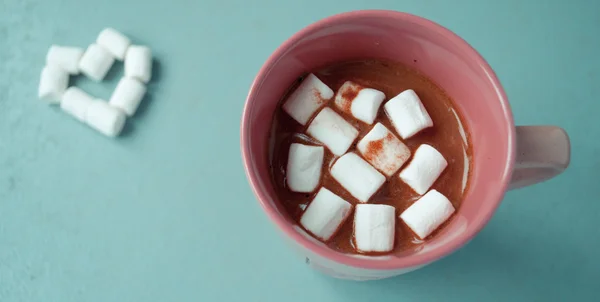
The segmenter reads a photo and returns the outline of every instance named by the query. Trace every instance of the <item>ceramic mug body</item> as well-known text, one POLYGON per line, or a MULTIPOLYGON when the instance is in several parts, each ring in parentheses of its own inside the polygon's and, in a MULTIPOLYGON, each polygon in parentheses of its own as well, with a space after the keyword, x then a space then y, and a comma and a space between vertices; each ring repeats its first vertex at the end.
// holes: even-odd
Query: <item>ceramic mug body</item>
MULTIPOLYGON (((358 280, 379 279, 404 273, 421 267, 449 254, 465 244, 481 230, 493 215, 510 183, 516 160, 517 132, 505 93, 494 72, 481 56, 461 38, 439 25, 414 15, 391 11, 356 11, 333 16, 315 23, 295 34, 277 49, 262 67, 254 81, 245 104, 241 127, 241 148, 243 161, 249 182, 259 202, 269 217, 312 267, 336 277, 358 280), (449 223, 438 235, 413 249, 390 255, 375 257, 345 254, 332 250, 303 231, 279 203, 269 172, 269 135, 273 116, 280 100, 290 86, 299 76, 335 62, 366 58, 379 58, 393 60, 415 68, 428 76, 451 96, 469 128, 473 154, 469 187, 460 208, 449 223)), ((568 164, 568 148, 565 167, 557 166, 557 160, 564 160, 565 150, 561 150, 544 166, 532 166, 523 184, 528 184, 541 180, 540 172, 547 172, 546 179, 561 172, 568 164)), ((543 128, 533 132, 546 137, 553 128, 543 128)), ((565 133, 558 128, 557 139, 568 142, 565 133)))

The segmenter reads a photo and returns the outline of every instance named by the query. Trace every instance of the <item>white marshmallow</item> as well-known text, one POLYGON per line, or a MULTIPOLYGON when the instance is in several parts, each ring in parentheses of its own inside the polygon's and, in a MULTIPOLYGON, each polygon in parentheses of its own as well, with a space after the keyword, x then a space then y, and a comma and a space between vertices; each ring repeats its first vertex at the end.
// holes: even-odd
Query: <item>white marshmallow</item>
POLYGON ((340 156, 346 152, 357 137, 359 133, 357 129, 355 128, 341 116, 327 106, 315 117, 307 129, 307 133, 314 138, 321 142, 328 147, 333 154, 340 156))
POLYGON ((410 162, 407 167, 402 170, 399 175, 400 179, 410 186, 415 192, 421 195, 427 192, 427 190, 431 187, 447 166, 448 164, 446 160, 441 153, 431 146, 426 144, 422 144, 416 150, 412 160, 410 162))
POLYGON ((122 110, 129 116, 134 115, 146 92, 146 88, 144 84, 133 78, 123 77, 119 82, 112 95, 109 102, 111 106, 118 108, 122 110))
POLYGON ((333 96, 333 91, 325 84, 313 74, 311 72, 289 97, 283 105, 283 110, 287 113, 294 119, 302 125, 305 125, 317 110, 324 106, 333 96))
POLYGON ((363 203, 367 202, 370 198, 382 185, 386 180, 385 176, 379 172, 368 163, 355 153, 347 153, 338 159, 331 168, 330 175, 353 196, 363 203))
POLYGON ((84 52, 83 48, 75 47, 68 47, 64 46, 52 45, 49 49, 46 58, 46 64, 48 65, 60 67, 66 71, 70 74, 74 75, 79 73, 79 62, 84 52))
POLYGON ((105 49, 110 52, 113 57, 119 60, 123 60, 127 51, 127 50, 131 43, 130 39, 121 33, 111 28, 105 28, 99 35, 96 42, 105 49))
POLYGON ((311 203, 310 203, 300 219, 300 224, 311 233, 323 241, 328 241, 340 228, 343 223, 344 223, 351 213, 352 205, 326 188, 321 188, 311 203))
POLYGON ((389 205, 377 204, 357 204, 354 217, 354 236, 356 248, 359 252, 388 252, 392 250, 394 246, 395 232, 395 208, 389 205))
POLYGON ((105 100, 94 100, 87 110, 85 121, 87 125, 107 136, 112 137, 119 135, 123 128, 126 120, 126 116, 124 112, 117 108, 112 107, 105 100))
POLYGON ((455 210, 450 201, 442 194, 435 190, 431 190, 419 199, 401 214, 400 217, 411 229, 416 234, 422 239, 424 239, 428 236, 450 217, 454 212, 455 210))
POLYGON ((368 124, 372 124, 376 117, 380 106, 385 99, 385 95, 383 92, 370 88, 365 88, 360 85, 350 81, 346 81, 340 88, 337 93, 335 99, 335 105, 345 113, 353 115, 355 118, 368 124))
POLYGON ((101 81, 106 75, 115 61, 113 56, 105 49, 101 46, 97 44, 91 44, 83 55, 79 63, 79 68, 82 73, 92 79, 96 81, 101 81))
POLYGON ((359 142, 357 146, 359 151, 367 161, 373 165, 377 169, 389 177, 396 173, 400 168, 409 158, 411 153, 408 147, 403 143, 389 130, 382 123, 377 123, 359 142))
POLYGON ((317 187, 320 181, 324 155, 324 148, 321 146, 312 146, 295 143, 290 145, 287 167, 286 178, 288 187, 291 191, 305 193, 313 192, 317 187))
POLYGON ((149 47, 136 45, 131 45, 128 49, 126 53, 125 60, 125 76, 137 79, 144 83, 148 83, 151 77, 152 71, 152 55, 151 51, 149 47))
POLYGON ((39 98, 48 102, 52 104, 56 104, 60 103, 62 97, 66 90, 68 86, 69 79, 69 75, 66 71, 59 67, 55 66, 45 66, 41 72, 38 93, 39 98))
POLYGON ((417 94, 411 89, 409 89, 399 94, 387 102, 384 106, 385 111, 388 117, 402 138, 405 139, 409 138, 424 129, 433 126, 433 122, 417 94))
POLYGON ((60 104, 62 110, 71 115, 80 121, 85 122, 87 112, 90 106, 94 102, 94 98, 82 90, 76 87, 69 87, 65 92, 63 96, 62 100, 60 104))

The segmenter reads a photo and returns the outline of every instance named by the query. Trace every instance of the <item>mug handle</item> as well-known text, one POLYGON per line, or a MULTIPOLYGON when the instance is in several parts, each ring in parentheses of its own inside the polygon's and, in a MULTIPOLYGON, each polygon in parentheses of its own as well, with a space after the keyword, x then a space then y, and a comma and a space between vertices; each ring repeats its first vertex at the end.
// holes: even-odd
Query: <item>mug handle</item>
POLYGON ((515 165, 511 180, 509 187, 510 190, 515 189, 545 181, 554 177, 561 173, 568 167, 570 160, 570 141, 568 135, 564 129, 554 126, 517 126, 516 131, 517 151, 515 165))

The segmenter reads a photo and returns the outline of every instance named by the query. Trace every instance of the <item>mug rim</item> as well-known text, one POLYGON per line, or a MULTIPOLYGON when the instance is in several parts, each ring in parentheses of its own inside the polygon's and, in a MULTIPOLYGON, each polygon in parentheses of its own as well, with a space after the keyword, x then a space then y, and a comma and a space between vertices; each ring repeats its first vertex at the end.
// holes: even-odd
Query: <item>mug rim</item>
POLYGON ((437 260, 451 253, 469 242, 489 221, 495 212, 508 188, 514 166, 515 156, 516 132, 511 108, 504 90, 494 71, 484 58, 469 44, 462 38, 443 26, 425 18, 403 12, 388 10, 356 10, 333 15, 317 21, 305 27, 294 34, 280 45, 268 58, 259 71, 252 83, 242 113, 240 136, 242 159, 246 176, 253 192, 262 207, 269 217, 287 237, 319 256, 335 262, 357 268, 380 270, 394 270, 422 266, 437 260), (332 250, 328 247, 319 245, 302 235, 275 210, 269 203, 267 194, 259 190, 257 185, 258 173, 252 170, 250 163, 252 159, 248 138, 250 134, 248 125, 252 104, 259 87, 265 79, 268 73, 277 62, 279 58, 304 37, 315 31, 335 23, 365 17, 375 17, 389 19, 398 19, 418 25, 443 36, 450 40, 486 73, 487 79, 493 87, 498 100, 501 104, 505 121, 508 127, 507 161, 499 184, 500 192, 496 198, 487 202, 485 207, 478 213, 476 221, 467 231, 446 243, 441 247, 426 253, 401 257, 391 257, 385 260, 381 259, 376 261, 344 254, 332 250))

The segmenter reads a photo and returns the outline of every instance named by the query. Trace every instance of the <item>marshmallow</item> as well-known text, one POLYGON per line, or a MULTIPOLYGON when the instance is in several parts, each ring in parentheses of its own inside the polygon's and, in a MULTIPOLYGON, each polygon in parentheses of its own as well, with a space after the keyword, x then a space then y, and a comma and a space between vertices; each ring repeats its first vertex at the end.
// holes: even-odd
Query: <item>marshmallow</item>
POLYGON ((419 199, 401 214, 400 217, 411 229, 416 234, 422 239, 424 239, 428 236, 450 217, 454 212, 455 210, 450 201, 442 194, 435 190, 431 190, 419 199))
POLYGON ((62 110, 71 115, 80 121, 85 122, 87 112, 90 106, 94 102, 94 98, 82 90, 76 87, 69 87, 65 92, 63 96, 62 100, 60 104, 62 110))
POLYGON ((424 129, 433 126, 433 122, 417 94, 411 89, 409 89, 399 94, 390 100, 384 105, 384 109, 388 117, 402 138, 405 139, 409 138, 424 129))
POLYGON ((353 196, 363 203, 368 202, 369 198, 379 189, 386 180, 385 176, 379 172, 368 163, 355 153, 347 153, 338 159, 331 168, 330 172, 332 177, 341 185, 353 196))
POLYGON ((325 105, 333 96, 333 91, 325 84, 313 74, 311 72, 289 97, 283 105, 283 110, 291 116, 291 117, 302 125, 306 125, 315 112, 325 105))
POLYGON ((97 39, 96 43, 101 46, 109 52, 115 58, 119 60, 123 60, 126 54, 127 50, 131 43, 131 41, 126 36, 112 28, 105 28, 99 35, 97 39))
POLYGON ((46 65, 56 66, 61 68, 69 73, 74 75, 79 73, 79 62, 84 52, 83 48, 75 47, 69 47, 54 45, 52 45, 49 50, 46 56, 46 65))
POLYGON ((111 106, 118 108, 124 111, 128 116, 132 116, 136 111, 144 96, 146 92, 146 88, 144 84, 133 78, 123 77, 119 82, 112 95, 109 102, 111 106))
POLYGON ((448 165, 446 160, 441 153, 431 146, 426 144, 422 144, 417 149, 412 159, 406 168, 401 171, 399 175, 400 179, 410 186, 415 192, 421 195, 427 192, 427 191, 434 183, 448 165))
POLYGON ((38 93, 38 97, 43 100, 45 100, 52 104, 58 104, 63 96, 68 86, 69 79, 69 75, 66 71, 59 67, 55 66, 47 66, 43 68, 41 73, 39 86, 38 93))
POLYGON ((396 137, 393 133, 380 123, 377 123, 359 142, 357 146, 359 151, 367 161, 373 165, 377 169, 389 177, 398 171, 403 164, 407 161, 411 154, 409 148, 396 137))
POLYGON ((355 118, 368 124, 372 124, 376 117, 380 106, 385 99, 385 95, 383 92, 370 88, 363 88, 362 86, 350 81, 346 81, 340 88, 337 93, 335 99, 335 105, 342 111, 355 117, 355 118))
POLYGON ((126 120, 126 116, 124 112, 117 108, 110 106, 106 101, 100 100, 94 100, 88 108, 85 120, 86 124, 105 135, 111 137, 119 135, 123 128, 126 120))
POLYGON ((307 130, 308 134, 328 147, 333 154, 340 156, 346 152, 357 137, 359 133, 357 129, 355 128, 341 116, 327 106, 313 119, 307 130))
POLYGON ((152 71, 152 54, 150 48, 143 46, 133 45, 128 48, 126 53, 125 60, 125 76, 132 78, 135 78, 144 83, 148 83, 151 77, 152 71))
POLYGON ((87 76, 96 81, 101 81, 106 75, 114 62, 114 57, 105 49, 101 46, 97 44, 91 44, 83 55, 79 63, 79 68, 82 73, 87 76))
POLYGON ((344 223, 351 213, 352 205, 326 188, 321 188, 300 219, 300 224, 311 233, 323 241, 328 241, 340 228, 343 223, 344 223))
POLYGON ((395 232, 395 208, 389 205, 377 204, 357 204, 354 217, 354 237, 356 248, 359 252, 388 252, 392 250, 394 246, 395 232))
POLYGON ((314 191, 318 185, 320 181, 324 155, 324 148, 321 146, 312 146, 295 143, 290 145, 287 167, 286 178, 289 189, 294 192, 308 193, 314 191))

